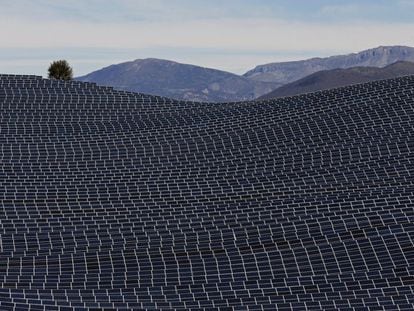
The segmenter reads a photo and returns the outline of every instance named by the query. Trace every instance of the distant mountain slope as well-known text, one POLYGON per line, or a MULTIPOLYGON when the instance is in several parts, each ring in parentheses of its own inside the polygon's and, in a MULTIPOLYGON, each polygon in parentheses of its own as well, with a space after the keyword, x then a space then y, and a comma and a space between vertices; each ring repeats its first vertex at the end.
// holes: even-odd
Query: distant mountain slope
POLYGON ((317 91, 359 83, 362 83, 377 80, 385 79, 414 74, 414 63, 410 62, 398 62, 382 68, 368 67, 357 67, 346 69, 337 69, 317 72, 299 80, 283 86, 259 98, 262 99, 269 99, 278 97, 289 96, 317 91))
POLYGON ((300 61, 273 63, 258 66, 244 74, 244 77, 257 81, 272 82, 280 84, 286 84, 300 79, 313 73, 324 70, 328 70, 340 68, 348 68, 361 66, 376 67, 383 67, 399 61, 409 61, 414 62, 414 48, 402 46, 384 46, 367 50, 357 53, 346 55, 333 56, 325 58, 316 58, 300 61))
MULTIPOLYGON (((301 61, 274 63, 258 66, 242 76, 223 71, 165 60, 149 58, 113 65, 91 73, 77 79, 81 81, 92 82, 125 90, 163 96, 183 100, 198 101, 221 102, 252 100, 269 93, 284 85, 288 84, 320 71, 341 68, 366 67, 383 67, 399 61, 414 61, 414 48, 401 46, 389 46, 387 47, 380 47, 352 54, 335 56, 324 58, 315 58, 301 61)), ((360 80, 348 77, 352 84, 360 80)), ((339 81, 335 80, 337 85, 339 81)), ((349 84, 345 81, 342 83, 349 84)), ((304 91, 308 91, 305 87, 304 91)))
POLYGON ((185 100, 222 102, 231 101, 250 100, 267 93, 281 85, 274 83, 265 83, 258 81, 254 81, 247 78, 223 71, 206 68, 164 60, 149 58, 110 66, 76 79, 86 82, 94 82, 100 85, 105 85, 125 90, 150 94, 185 100))

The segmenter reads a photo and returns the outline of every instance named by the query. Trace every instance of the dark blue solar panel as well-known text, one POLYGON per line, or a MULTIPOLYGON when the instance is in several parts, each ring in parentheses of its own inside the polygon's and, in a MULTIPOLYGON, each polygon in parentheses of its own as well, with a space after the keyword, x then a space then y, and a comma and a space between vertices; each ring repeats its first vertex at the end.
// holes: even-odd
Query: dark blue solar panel
POLYGON ((414 310, 414 246, 414 180, 413 175, 414 77, 380 81, 270 101, 217 104, 182 102, 159 97, 131 93, 87 83, 50 80, 32 76, 0 75, 0 310, 276 310, 414 310))

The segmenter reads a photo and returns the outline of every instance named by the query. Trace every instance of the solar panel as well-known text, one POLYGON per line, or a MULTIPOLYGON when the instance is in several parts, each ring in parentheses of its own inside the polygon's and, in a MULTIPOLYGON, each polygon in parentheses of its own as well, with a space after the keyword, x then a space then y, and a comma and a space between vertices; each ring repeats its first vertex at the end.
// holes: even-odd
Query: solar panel
POLYGON ((0 75, 0 310, 184 310, 321 310, 410 310, 414 308, 414 257, 413 162, 414 76, 397 78, 274 100, 218 104, 182 102, 165 98, 127 92, 83 82, 49 80, 34 76, 0 75))

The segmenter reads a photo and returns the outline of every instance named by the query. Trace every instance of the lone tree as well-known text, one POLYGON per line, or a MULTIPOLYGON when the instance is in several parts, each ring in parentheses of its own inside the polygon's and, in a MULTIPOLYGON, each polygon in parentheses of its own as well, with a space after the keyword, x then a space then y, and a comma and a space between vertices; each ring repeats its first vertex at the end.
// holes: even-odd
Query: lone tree
POLYGON ((50 79, 65 80, 72 80, 73 76, 73 71, 69 64, 66 60, 60 60, 52 62, 48 70, 48 76, 50 79))

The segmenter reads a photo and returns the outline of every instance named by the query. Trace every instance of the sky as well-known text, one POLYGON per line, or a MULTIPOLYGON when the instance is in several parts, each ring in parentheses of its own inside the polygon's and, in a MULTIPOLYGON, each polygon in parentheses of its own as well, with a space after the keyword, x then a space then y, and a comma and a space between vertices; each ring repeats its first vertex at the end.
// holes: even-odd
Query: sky
POLYGON ((233 72, 241 74, 260 64, 350 53, 383 45, 403 45, 414 46, 414 0, 117 0, 0 0, 0 73, 8 73, 45 75, 51 60, 66 59, 73 66, 75 75, 79 76, 112 64, 144 58, 160 58, 233 72))

